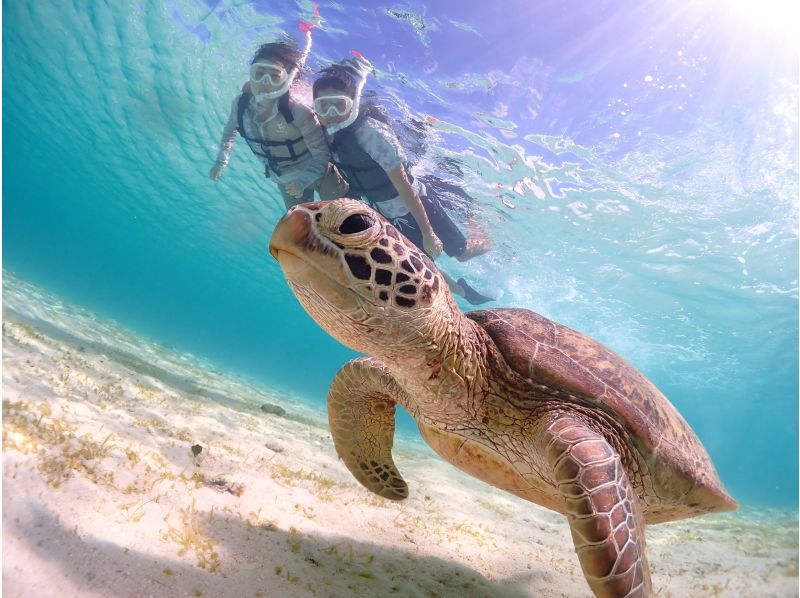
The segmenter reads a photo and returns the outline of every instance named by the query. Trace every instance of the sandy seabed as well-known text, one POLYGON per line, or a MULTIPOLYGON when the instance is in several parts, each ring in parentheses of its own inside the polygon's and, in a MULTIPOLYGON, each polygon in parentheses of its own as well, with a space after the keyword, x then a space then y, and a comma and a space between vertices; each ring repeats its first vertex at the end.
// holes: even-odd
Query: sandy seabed
MULTIPOLYGON (((526 597, 589 596, 563 517, 477 482, 441 461, 423 444, 399 438, 395 444, 395 459, 410 487, 411 498, 399 504, 376 497, 356 483, 335 454, 324 413, 299 400, 215 371, 211 366, 138 337, 86 311, 64 303, 5 272, 3 338, 3 595, 9 597, 300 596, 526 597), (279 405, 286 413, 264 413, 261 405, 279 405)), ((798 514, 751 509, 648 527, 648 553, 658 597, 744 596, 785 597, 798 595, 798 514)))

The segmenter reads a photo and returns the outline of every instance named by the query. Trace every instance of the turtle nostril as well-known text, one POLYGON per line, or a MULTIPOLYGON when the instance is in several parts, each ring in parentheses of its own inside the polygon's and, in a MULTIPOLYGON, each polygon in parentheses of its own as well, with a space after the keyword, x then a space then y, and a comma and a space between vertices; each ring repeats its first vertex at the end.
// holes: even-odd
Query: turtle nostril
POLYGON ((346 218, 339 227, 339 233, 344 234, 352 234, 364 231, 374 225, 374 220, 369 216, 365 214, 353 214, 346 218))
POLYGON ((307 212, 300 210, 291 210, 284 215, 276 226, 271 237, 269 246, 271 254, 277 258, 277 250, 283 249, 288 250, 294 248, 304 241, 309 233, 310 225, 310 218, 307 212))

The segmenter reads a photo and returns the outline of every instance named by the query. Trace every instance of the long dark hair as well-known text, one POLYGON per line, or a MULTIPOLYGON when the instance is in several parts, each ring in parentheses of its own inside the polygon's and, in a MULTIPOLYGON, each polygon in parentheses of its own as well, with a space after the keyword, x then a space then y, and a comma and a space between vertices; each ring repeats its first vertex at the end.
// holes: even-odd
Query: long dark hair
POLYGON ((313 93, 315 97, 319 89, 335 89, 343 92, 351 98, 355 97, 357 90, 359 81, 362 75, 355 70, 352 66, 336 64, 322 70, 318 72, 318 77, 313 84, 313 93))
POLYGON ((261 60, 268 59, 275 61, 281 64, 287 71, 302 66, 304 59, 304 52, 298 48, 296 43, 292 38, 288 38, 277 41, 263 44, 255 51, 252 59, 251 64, 261 60))

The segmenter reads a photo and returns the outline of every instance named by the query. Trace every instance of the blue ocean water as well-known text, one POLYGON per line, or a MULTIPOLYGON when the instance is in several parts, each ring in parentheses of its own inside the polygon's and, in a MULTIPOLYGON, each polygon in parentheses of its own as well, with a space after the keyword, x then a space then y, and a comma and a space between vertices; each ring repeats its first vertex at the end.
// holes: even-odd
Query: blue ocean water
MULTIPOLYGON (((3 268, 156 340, 322 404, 332 376, 354 354, 333 341, 301 310, 265 247, 282 210, 280 196, 242 142, 219 183, 208 180, 221 130, 254 48, 286 32, 299 38, 298 21, 308 19, 316 24, 310 67, 319 68, 356 50, 371 59, 379 74, 368 86, 386 100, 396 118, 424 122, 424 141, 407 134, 419 165, 464 181, 475 201, 470 206, 453 206, 457 218, 469 214, 487 226, 496 250, 465 265, 445 258, 444 267, 500 294, 497 305, 526 307, 596 337, 635 364, 663 390, 701 437, 731 493, 744 504, 797 508, 798 307, 797 303, 798 79, 796 46, 774 15, 747 12, 748 4, 641 2, 509 3, 447 2, 362 6, 350 3, 312 2, 155 1, 128 3, 39 2, 3 2, 3 268)), ((416 433, 406 419, 402 432, 416 433)))

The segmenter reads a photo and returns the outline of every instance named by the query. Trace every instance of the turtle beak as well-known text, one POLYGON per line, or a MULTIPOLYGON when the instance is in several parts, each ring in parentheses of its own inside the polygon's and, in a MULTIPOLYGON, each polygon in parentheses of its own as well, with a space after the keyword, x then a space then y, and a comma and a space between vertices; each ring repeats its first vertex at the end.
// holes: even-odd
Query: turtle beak
POLYGON ((303 243, 308 237, 311 226, 311 220, 309 214, 303 210, 290 210, 278 223, 275 228, 272 235, 269 246, 269 250, 271 255, 280 262, 281 260, 281 253, 284 252, 294 255, 301 253, 301 248, 303 243))
POLYGON ((323 328, 336 337, 338 328, 335 322, 330 322, 324 312, 332 309, 350 313, 358 307, 355 293, 350 290, 344 282, 339 282, 342 267, 337 258, 331 257, 325 248, 319 249, 320 244, 315 236, 312 218, 314 213, 301 204, 288 211, 275 227, 269 245, 270 254, 279 262, 282 271, 292 291, 306 310, 323 328))

